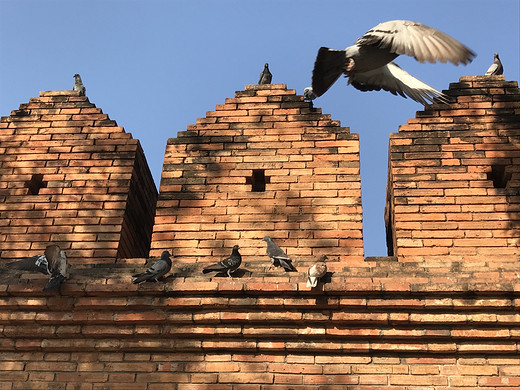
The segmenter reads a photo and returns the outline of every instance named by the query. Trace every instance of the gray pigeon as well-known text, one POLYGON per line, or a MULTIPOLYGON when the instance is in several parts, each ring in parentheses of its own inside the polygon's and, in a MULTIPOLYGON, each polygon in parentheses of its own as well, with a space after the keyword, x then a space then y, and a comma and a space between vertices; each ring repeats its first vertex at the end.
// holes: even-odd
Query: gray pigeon
POLYGON ((75 74, 74 77, 75 78, 75 82, 73 87, 73 91, 75 91, 79 92, 80 96, 85 96, 86 92, 86 89, 83 84, 81 78, 79 74, 75 74))
POLYGON ((431 27, 415 22, 403 20, 392 20, 380 24, 370 30, 362 36, 351 46, 343 50, 335 50, 324 47, 319 49, 314 66, 312 78, 312 85, 314 93, 318 96, 322 96, 343 73, 348 79, 348 83, 362 91, 379 90, 383 89, 395 95, 407 96, 418 102, 426 105, 428 101, 433 102, 435 97, 444 102, 448 101, 447 96, 412 76, 392 61, 397 57, 403 54, 413 57, 421 63, 439 61, 443 63, 449 61, 456 65, 460 63, 466 64, 472 61, 476 54, 457 40, 431 27))
POLYGON ((58 255, 55 260, 51 262, 50 266, 51 276, 43 291, 51 291, 59 289, 62 283, 68 278, 67 261, 65 252, 62 250, 60 250, 58 255))
POLYGON ((311 101, 317 98, 317 96, 313 91, 312 87, 306 87, 304 90, 304 94, 303 94, 305 102, 306 101, 311 101))
POLYGON ((486 75, 502 75, 503 73, 503 66, 499 58, 499 56, 497 52, 495 52, 494 55, 494 61, 485 74, 486 75))
POLYGON ((325 261, 328 260, 327 255, 321 255, 317 262, 311 266, 308 270, 307 274, 308 278, 307 283, 307 287, 316 287, 318 282, 327 272, 327 267, 325 261))
POLYGON ((274 243, 272 239, 268 236, 265 236, 262 240, 267 242, 267 247, 266 254, 270 257, 272 262, 271 267, 275 266, 276 267, 283 267, 286 272, 296 271, 295 267, 292 265, 292 261, 278 245, 274 243))
POLYGON ((237 269, 238 269, 241 264, 242 259, 240 254, 238 250, 240 249, 238 245, 234 245, 232 249, 232 254, 227 258, 213 265, 204 268, 203 271, 204 274, 215 271, 216 273, 222 272, 226 272, 229 277, 233 277, 230 275, 237 269))
POLYGON ((67 277, 67 264, 65 252, 61 250, 59 246, 55 244, 53 244, 46 247, 44 254, 37 255, 17 261, 6 264, 6 267, 13 269, 34 272, 39 272, 51 276, 43 291, 48 291, 58 289, 61 284, 67 277))
POLYGON ((170 253, 167 251, 162 251, 161 258, 157 261, 149 268, 143 273, 132 275, 132 277, 137 278, 133 282, 134 284, 138 284, 142 282, 157 282, 159 278, 160 278, 170 271, 172 264, 170 257, 170 253))
POLYGON ((264 68, 265 69, 261 72, 258 84, 271 84, 272 79, 272 75, 268 67, 268 63, 265 63, 264 68))

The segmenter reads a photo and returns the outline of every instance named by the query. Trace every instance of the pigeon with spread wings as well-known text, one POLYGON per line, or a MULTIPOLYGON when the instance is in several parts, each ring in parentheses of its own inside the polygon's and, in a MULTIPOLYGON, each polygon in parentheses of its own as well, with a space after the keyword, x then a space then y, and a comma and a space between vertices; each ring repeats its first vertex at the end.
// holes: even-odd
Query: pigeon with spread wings
POLYGON ((343 73, 347 76, 349 84, 362 91, 379 90, 383 89, 392 93, 411 98, 419 103, 426 104, 437 98, 444 103, 449 100, 444 94, 414 77, 395 64, 393 60, 400 55, 408 55, 420 62, 451 62, 456 65, 461 63, 466 64, 472 61, 476 54, 460 42, 440 31, 420 23, 403 20, 392 20, 380 24, 370 30, 362 36, 352 45, 343 50, 335 50, 324 47, 320 48, 315 62, 312 77, 312 84, 313 92, 318 96, 322 96, 343 73))

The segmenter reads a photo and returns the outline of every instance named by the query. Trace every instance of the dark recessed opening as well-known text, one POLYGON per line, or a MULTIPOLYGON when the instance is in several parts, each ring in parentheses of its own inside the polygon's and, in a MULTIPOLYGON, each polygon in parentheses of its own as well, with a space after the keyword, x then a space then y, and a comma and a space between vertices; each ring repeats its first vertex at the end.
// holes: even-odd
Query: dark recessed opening
POLYGON ((252 192, 264 192, 266 188, 266 184, 270 183, 269 177, 265 177, 265 171, 262 169, 254 169, 251 177, 246 178, 246 184, 251 184, 252 186, 252 192))
POLYGON ((506 188, 508 182, 511 178, 511 173, 508 173, 506 169, 507 165, 491 165, 491 172, 487 172, 487 179, 492 181, 494 188, 506 188))
POLYGON ((46 188, 48 183, 43 181, 43 175, 41 174, 36 174, 32 175, 31 180, 25 182, 25 187, 28 188, 28 193, 31 195, 36 195, 38 194, 40 189, 42 188, 46 188))

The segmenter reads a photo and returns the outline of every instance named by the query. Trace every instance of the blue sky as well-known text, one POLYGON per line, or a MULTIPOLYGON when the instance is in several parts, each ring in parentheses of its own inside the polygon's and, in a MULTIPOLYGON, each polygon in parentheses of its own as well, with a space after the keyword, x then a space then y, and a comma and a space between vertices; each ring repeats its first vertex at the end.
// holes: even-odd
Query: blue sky
MULTIPOLYGON (((439 90, 446 89, 461 76, 484 74, 493 59, 493 52, 498 51, 504 65, 506 80, 519 81, 520 2, 516 0, 464 0, 408 1, 368 0, 363 1, 327 0, 169 1, 147 0, 134 1, 0 0, 0 115, 5 116, 41 91, 72 89, 74 72, 82 75, 89 99, 141 142, 157 185, 159 184, 166 141, 191 124, 248 84, 255 84, 265 62, 269 62, 274 83, 283 83, 301 93, 310 83, 314 60, 319 46, 341 49, 352 44, 360 35, 381 22, 394 19, 408 19, 435 27, 459 40, 477 53, 476 59, 467 66, 455 66, 451 64, 420 64, 409 58, 400 57, 395 61, 411 74, 439 90)), ((394 132, 423 106, 411 100, 394 96, 387 92, 359 92, 341 79, 313 104, 360 135, 365 256, 387 255, 383 220, 387 173, 389 133, 394 132)))

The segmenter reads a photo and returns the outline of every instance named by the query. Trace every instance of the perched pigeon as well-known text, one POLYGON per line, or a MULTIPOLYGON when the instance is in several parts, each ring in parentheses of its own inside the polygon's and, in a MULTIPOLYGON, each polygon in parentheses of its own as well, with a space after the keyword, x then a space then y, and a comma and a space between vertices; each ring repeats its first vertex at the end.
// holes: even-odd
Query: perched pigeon
POLYGON ((485 74, 488 75, 502 75, 503 73, 503 66, 499 58, 499 56, 497 52, 495 52, 494 55, 494 61, 485 74))
POLYGON ((58 255, 54 261, 50 262, 50 266, 51 276, 43 291, 51 291, 59 289, 62 283, 66 280, 68 276, 66 255, 64 251, 60 250, 58 255))
POLYGON ((267 242, 267 247, 266 254, 270 257, 272 262, 271 267, 275 266, 276 267, 280 267, 280 266, 284 268, 286 272, 296 271, 295 267, 292 265, 292 261, 278 245, 274 243, 272 239, 268 236, 265 236, 262 240, 267 242))
POLYGON ((157 282, 159 278, 160 278, 170 271, 172 264, 170 257, 170 253, 167 251, 162 251, 161 258, 157 261, 149 268, 143 273, 132 275, 132 277, 136 278, 132 283, 137 284, 145 281, 148 282, 157 282))
POLYGON ((308 270, 307 274, 308 278, 307 283, 307 287, 316 287, 319 279, 325 275, 327 271, 327 267, 325 261, 328 259, 326 255, 321 255, 317 262, 311 266, 308 270))
POLYGON ((80 96, 85 96, 86 92, 86 89, 83 84, 81 78, 79 74, 75 74, 74 76, 75 80, 73 91, 76 91, 80 93, 80 96))
POLYGON ((379 90, 383 89, 396 95, 407 96, 420 103, 427 105, 427 101, 433 102, 436 97, 447 103, 447 98, 444 94, 415 78, 394 63, 393 59, 403 54, 413 57, 421 63, 439 61, 443 63, 449 61, 456 65, 460 63, 466 64, 472 61, 476 54, 468 48, 453 38, 431 27, 416 22, 401 20, 392 20, 380 24, 370 30, 358 39, 353 46, 348 47, 344 50, 335 50, 324 47, 319 49, 314 66, 312 78, 312 85, 314 93, 318 96, 322 96, 343 73, 347 76, 349 84, 362 91, 379 90))
POLYGON ((238 245, 234 245, 232 250, 232 254, 227 258, 213 265, 211 265, 203 269, 203 274, 208 273, 213 271, 220 272, 226 272, 230 278, 232 273, 237 269, 238 269, 241 264, 242 259, 240 254, 238 250, 240 249, 238 245))
POLYGON ((44 254, 37 255, 17 261, 6 264, 8 268, 33 272, 39 272, 44 274, 51 275, 48 284, 44 287, 44 291, 48 291, 58 289, 61 284, 67 277, 67 264, 65 252, 61 250, 59 246, 55 244, 53 244, 46 247, 44 254))
POLYGON ((264 68, 265 69, 261 72, 258 84, 271 84, 272 79, 272 75, 269 70, 268 65, 268 63, 265 63, 264 68))
POLYGON ((312 87, 306 87, 304 90, 304 95, 303 93, 304 99, 304 100, 309 101, 311 101, 317 98, 317 96, 313 91, 312 87))

